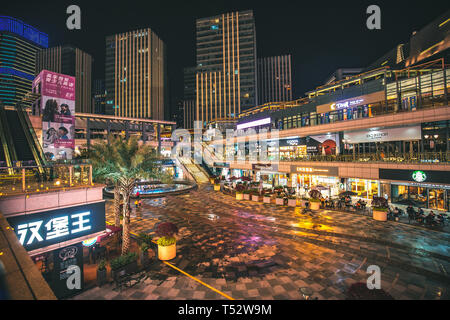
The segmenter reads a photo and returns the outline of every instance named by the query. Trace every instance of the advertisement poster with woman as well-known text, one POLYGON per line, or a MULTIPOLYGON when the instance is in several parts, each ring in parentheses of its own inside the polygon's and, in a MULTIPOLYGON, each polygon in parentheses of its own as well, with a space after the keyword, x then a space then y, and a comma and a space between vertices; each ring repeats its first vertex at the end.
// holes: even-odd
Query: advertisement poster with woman
POLYGON ((64 160, 71 159, 75 145, 75 79, 74 77, 43 70, 33 82, 33 88, 38 88, 41 93, 42 136, 44 153, 48 160, 64 160))

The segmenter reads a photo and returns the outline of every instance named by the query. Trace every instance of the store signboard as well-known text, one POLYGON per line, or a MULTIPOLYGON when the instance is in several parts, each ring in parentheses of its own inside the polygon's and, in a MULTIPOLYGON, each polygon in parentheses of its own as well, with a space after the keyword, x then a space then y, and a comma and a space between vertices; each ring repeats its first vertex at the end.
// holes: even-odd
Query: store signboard
POLYGON ((97 233, 106 230, 105 217, 105 201, 83 205, 46 211, 36 213, 16 216, 7 218, 10 225, 15 231, 20 242, 24 247, 28 251, 34 250, 67 241, 97 233))
POLYGON ((421 126, 412 126, 410 127, 405 127, 382 129, 364 130, 344 133, 344 142, 349 144, 362 143, 379 142, 396 141, 400 141, 421 140, 421 126))
POLYGON ((44 154, 48 160, 56 160, 60 159, 65 160, 72 159, 75 143, 75 77, 70 76, 53 72, 44 69, 36 78, 33 82, 33 91, 41 93, 42 136, 44 154))
POLYGON ((450 171, 421 170, 411 170, 383 169, 379 169, 379 178, 382 179, 402 181, 409 181, 419 183, 437 183, 450 184, 450 171))
POLYGON ((291 169, 290 171, 291 173, 304 174, 310 175, 327 176, 339 176, 339 171, 338 167, 313 166, 303 166, 291 165, 291 169))
POLYGON ((271 172, 278 172, 278 164, 252 164, 252 170, 258 171, 271 172))
POLYGON ((54 266, 52 279, 49 284, 58 299, 66 298, 74 295, 77 293, 82 291, 84 286, 83 263, 83 247, 81 242, 76 244, 62 248, 53 251, 53 266, 54 266), (77 288, 76 284, 80 285, 77 288))

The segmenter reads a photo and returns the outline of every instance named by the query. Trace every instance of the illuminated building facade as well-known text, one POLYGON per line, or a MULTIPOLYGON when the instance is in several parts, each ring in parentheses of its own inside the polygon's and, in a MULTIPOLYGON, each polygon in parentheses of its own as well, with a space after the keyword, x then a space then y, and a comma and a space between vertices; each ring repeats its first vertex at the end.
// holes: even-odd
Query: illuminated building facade
POLYGON ((159 120, 163 120, 165 104, 168 100, 166 96, 167 88, 166 55, 166 47, 162 40, 150 29, 146 28, 106 37, 106 67, 105 74, 106 96, 106 114, 124 117, 143 118, 159 120))
POLYGON ((91 55, 73 46, 58 46, 38 51, 36 58, 36 75, 40 73, 43 69, 59 73, 76 77, 76 95, 75 108, 76 112, 89 113, 93 113, 92 96, 92 68, 93 60, 91 55))
POLYGON ((279 56, 260 58, 257 61, 258 96, 258 103, 263 104, 268 102, 283 101, 292 101, 292 86, 291 63, 291 55, 282 55, 279 56))
POLYGON ((32 85, 35 75, 35 65, 36 53, 41 49, 48 47, 48 35, 27 24, 15 18, 4 16, 0 16, 0 101, 5 105, 14 105, 21 100, 25 94, 31 91, 32 85))
POLYGON ((257 104, 256 45, 255 23, 252 10, 239 12, 227 13, 216 16, 198 19, 196 23, 197 70, 196 77, 196 108, 194 118, 204 124, 219 119, 227 119, 236 118, 241 111, 257 104))

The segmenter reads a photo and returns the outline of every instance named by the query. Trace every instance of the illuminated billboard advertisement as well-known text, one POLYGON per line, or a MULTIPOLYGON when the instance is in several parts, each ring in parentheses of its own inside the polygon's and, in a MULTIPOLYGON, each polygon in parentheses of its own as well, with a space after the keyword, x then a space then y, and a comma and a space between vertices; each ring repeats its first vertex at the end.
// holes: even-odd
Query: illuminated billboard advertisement
POLYGON ((73 153, 75 146, 75 77, 61 74, 45 70, 43 70, 36 78, 33 83, 33 90, 41 93, 41 100, 42 132, 42 143, 45 156, 49 160, 60 160, 72 159, 73 153))
POLYGON ((258 126, 270 124, 271 122, 271 118, 269 117, 270 118, 266 118, 249 122, 244 123, 240 124, 237 125, 237 130, 249 128, 258 126))

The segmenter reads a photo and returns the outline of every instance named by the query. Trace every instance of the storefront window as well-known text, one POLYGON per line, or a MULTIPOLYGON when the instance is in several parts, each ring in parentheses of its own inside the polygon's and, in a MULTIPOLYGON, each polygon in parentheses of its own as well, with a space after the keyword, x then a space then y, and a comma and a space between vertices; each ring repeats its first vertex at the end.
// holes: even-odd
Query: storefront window
POLYGON ((422 207, 426 207, 427 196, 427 192, 426 188, 420 187, 410 186, 409 189, 409 200, 413 202, 416 206, 422 207))
POLYGON ((444 192, 446 192, 442 189, 429 189, 429 197, 428 201, 430 209, 443 210, 445 209, 444 196, 444 192))
POLYGON ((358 197, 360 197, 366 199, 373 199, 373 197, 375 197, 379 196, 379 181, 360 179, 349 179, 350 190, 356 193, 357 193, 358 197))

